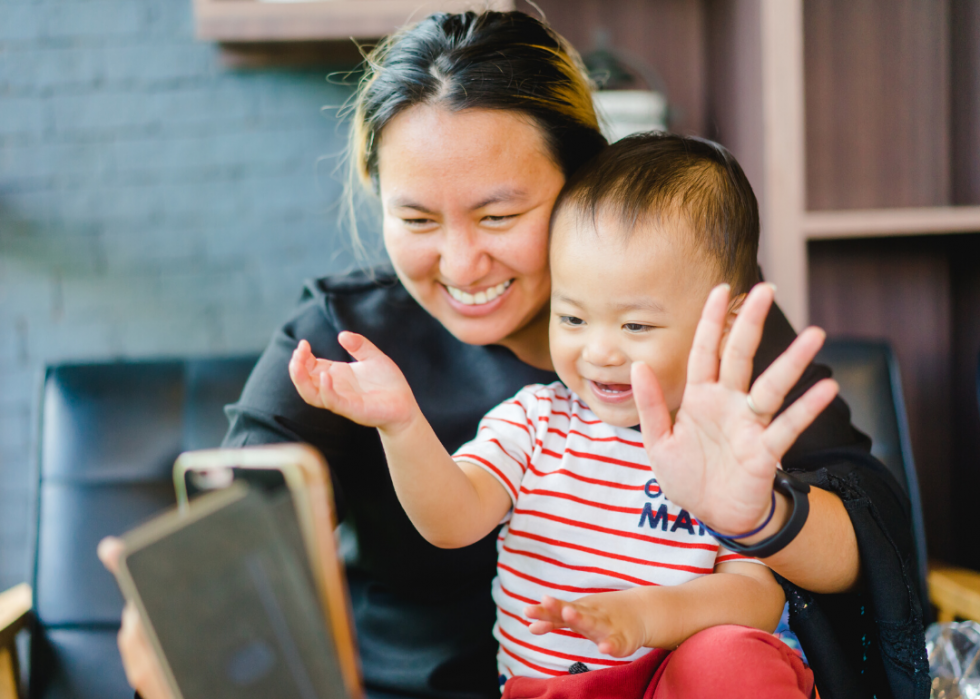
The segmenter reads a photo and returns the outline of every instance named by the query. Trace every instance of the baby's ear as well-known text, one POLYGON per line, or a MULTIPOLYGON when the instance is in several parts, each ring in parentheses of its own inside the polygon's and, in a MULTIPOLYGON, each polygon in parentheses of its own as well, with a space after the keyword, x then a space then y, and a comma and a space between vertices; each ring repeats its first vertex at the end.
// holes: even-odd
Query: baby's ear
POLYGON ((724 327, 719 352, 723 352, 733 325, 737 317, 748 294, 746 293, 741 293, 730 300, 726 314, 724 327))

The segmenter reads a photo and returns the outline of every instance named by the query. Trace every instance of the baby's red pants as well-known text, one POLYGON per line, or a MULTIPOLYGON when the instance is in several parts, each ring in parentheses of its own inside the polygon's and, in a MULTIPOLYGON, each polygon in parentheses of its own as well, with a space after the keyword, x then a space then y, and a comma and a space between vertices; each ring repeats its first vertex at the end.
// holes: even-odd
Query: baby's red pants
POLYGON ((747 627, 727 625, 709 628, 690 637, 674 651, 654 650, 637 661, 622 666, 546 679, 515 677, 506 682, 502 699, 711 699, 719 697, 727 699, 755 699, 776 698, 808 699, 815 695, 813 673, 792 650, 772 635, 747 627))

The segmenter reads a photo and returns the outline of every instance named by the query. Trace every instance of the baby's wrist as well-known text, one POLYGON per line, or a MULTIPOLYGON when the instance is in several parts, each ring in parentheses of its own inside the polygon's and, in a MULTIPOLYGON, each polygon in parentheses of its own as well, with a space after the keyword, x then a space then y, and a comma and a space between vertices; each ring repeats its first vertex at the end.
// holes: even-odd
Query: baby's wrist
POLYGON ((784 528, 792 510, 789 498, 781 492, 774 490, 774 507, 770 518, 768 510, 759 524, 761 524, 768 517, 768 521, 763 528, 747 537, 734 539, 742 544, 752 545, 769 538, 784 528))
POLYGON ((636 611, 628 617, 637 625, 636 632, 640 647, 653 648, 662 647, 665 637, 673 635, 669 629, 674 622, 670 610, 661 608, 657 601, 662 588, 642 586, 625 592, 631 593, 635 598, 633 607, 636 611))
POLYGON ((413 399, 411 408, 404 418, 386 423, 378 426, 379 432, 385 437, 389 439, 396 439, 417 429, 420 423, 426 421, 420 409, 413 399))

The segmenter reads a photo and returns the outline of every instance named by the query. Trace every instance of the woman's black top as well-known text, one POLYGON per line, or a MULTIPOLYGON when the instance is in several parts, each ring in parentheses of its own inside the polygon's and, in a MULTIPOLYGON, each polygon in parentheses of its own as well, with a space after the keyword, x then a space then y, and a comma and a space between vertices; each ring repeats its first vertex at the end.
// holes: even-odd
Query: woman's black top
MULTIPOLYGON (((362 333, 397 363, 411 385, 422 411, 450 453, 474 436, 478 421, 487 411, 528 384, 556 381, 556 374, 531 367, 501 346, 474 346, 461 343, 413 300, 389 269, 309 281, 294 314, 275 335, 250 376, 239 402, 227 408, 231 424, 224 445, 236 447, 290 441, 307 442, 322 451, 331 469, 337 499, 342 554, 346 565, 365 683, 370 696, 405 695, 416 697, 499 697, 496 667, 496 642, 491 633, 496 612, 489 592, 496 561, 496 532, 464 549, 442 551, 419 536, 396 498, 377 431, 303 403, 290 381, 286 365, 299 339, 308 339, 316 357, 351 361, 336 339, 342 329, 362 333)), ((884 468, 869 456, 870 441, 851 426, 847 406, 838 400, 806 431, 782 461, 786 471, 803 470, 802 479, 840 494, 855 526, 863 563, 863 593, 828 596, 812 594, 783 581, 791 607, 791 624, 808 655, 822 697, 928 696, 928 681, 908 503, 884 468)), ((756 362, 757 374, 788 346, 795 334, 776 308, 769 316, 756 362)), ((830 372, 812 365, 791 395, 791 399, 830 372)))

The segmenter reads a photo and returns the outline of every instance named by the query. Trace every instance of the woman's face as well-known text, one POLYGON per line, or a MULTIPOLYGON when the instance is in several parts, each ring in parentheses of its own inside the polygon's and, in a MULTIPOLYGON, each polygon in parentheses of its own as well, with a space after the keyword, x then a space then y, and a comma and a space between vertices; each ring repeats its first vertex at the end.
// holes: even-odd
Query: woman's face
POLYGON ((549 156, 540 130, 529 120, 511 112, 476 109, 453 112, 437 106, 415 106, 403 112, 390 121, 383 130, 378 149, 380 196, 383 209, 384 242, 395 270, 410 294, 459 340, 474 345, 497 344, 512 345, 541 319, 541 333, 531 333, 546 347, 550 282, 547 247, 549 218, 565 177, 549 156))

